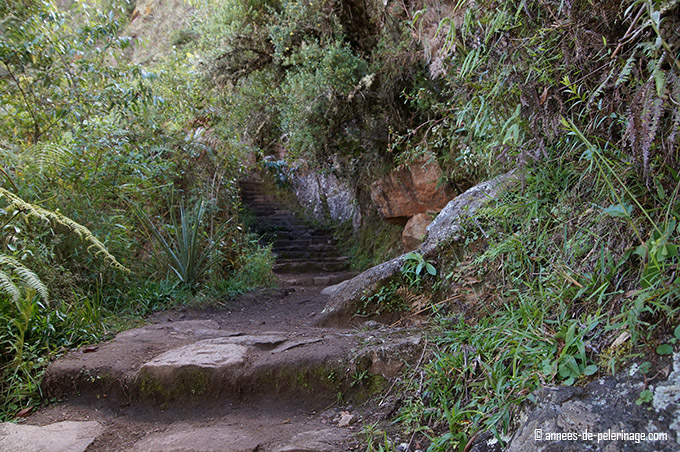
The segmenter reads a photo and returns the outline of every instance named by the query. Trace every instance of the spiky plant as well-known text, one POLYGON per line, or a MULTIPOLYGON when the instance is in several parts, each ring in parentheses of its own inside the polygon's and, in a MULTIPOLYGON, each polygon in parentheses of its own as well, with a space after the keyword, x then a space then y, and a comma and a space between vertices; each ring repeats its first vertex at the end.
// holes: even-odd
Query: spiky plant
POLYGON ((215 248, 228 233, 227 226, 231 219, 224 223, 210 237, 204 237, 204 218, 206 211, 205 201, 201 201, 192 209, 187 211, 183 205, 179 205, 179 218, 177 218, 171 208, 171 228, 174 233, 166 237, 143 212, 137 209, 137 214, 146 225, 154 238, 160 246, 161 253, 157 256, 157 260, 163 262, 171 272, 175 274, 181 283, 190 288, 194 288, 204 274, 210 267, 210 259, 215 248))

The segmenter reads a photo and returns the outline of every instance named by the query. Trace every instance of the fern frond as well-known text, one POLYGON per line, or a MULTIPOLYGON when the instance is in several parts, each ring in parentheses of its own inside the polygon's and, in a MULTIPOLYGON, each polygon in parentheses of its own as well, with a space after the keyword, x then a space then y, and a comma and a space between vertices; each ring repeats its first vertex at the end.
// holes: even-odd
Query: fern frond
POLYGON ((415 292, 407 286, 400 286, 394 293, 399 297, 400 297, 404 304, 411 307, 412 311, 417 312, 422 310, 426 308, 430 301, 430 297, 425 294, 419 294, 415 292))
POLYGON ((630 105, 628 112, 628 125, 624 134, 623 138, 629 145, 637 159, 642 163, 643 175, 648 185, 651 177, 650 168, 652 145, 656 138, 656 134, 660 124, 660 119, 665 111, 663 99, 655 95, 656 91, 653 78, 650 78, 642 87, 630 105))
POLYGON ((113 267, 126 272, 130 271, 116 260, 115 256, 111 255, 102 242, 98 240, 88 228, 57 212, 51 211, 25 201, 16 195, 0 187, 0 198, 6 198, 9 202, 6 211, 17 210, 27 217, 33 217, 44 221, 58 224, 64 226, 84 240, 90 243, 88 250, 95 249, 94 253, 96 256, 100 255, 113 267))
POLYGON ((617 79, 615 83, 615 87, 619 87, 621 84, 626 83, 629 79, 636 60, 636 52, 633 52, 629 58, 626 61, 622 69, 619 74, 617 79))
POLYGON ((11 280, 10 276, 1 270, 0 271, 0 291, 7 293, 11 297, 12 301, 16 303, 20 297, 20 292, 18 288, 15 283, 11 280))
POLYGON ((27 164, 34 164, 39 172, 41 173, 50 168, 58 167, 63 165, 64 158, 70 155, 71 151, 67 147, 52 143, 38 143, 24 150, 27 164))
POLYGON ((12 257, 0 253, 0 287, 10 295, 15 302, 20 298, 20 291, 7 272, 3 272, 2 267, 8 268, 28 287, 35 290, 45 302, 49 300, 49 293, 47 288, 37 275, 31 270, 12 257))

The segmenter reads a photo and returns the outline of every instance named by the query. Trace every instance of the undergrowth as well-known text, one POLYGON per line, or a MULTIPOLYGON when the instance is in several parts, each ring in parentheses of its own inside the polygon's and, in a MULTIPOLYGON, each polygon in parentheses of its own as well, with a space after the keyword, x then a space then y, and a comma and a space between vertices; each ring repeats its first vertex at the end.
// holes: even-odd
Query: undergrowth
POLYGON ((431 299, 433 303, 445 296, 460 300, 439 313, 432 336, 432 359, 418 371, 424 376, 417 387, 405 388, 410 395, 398 418, 401 426, 419 438, 427 438, 430 451, 462 449, 477 432, 490 431, 502 441, 517 427, 512 421, 522 402, 533 397, 533 391, 546 384, 580 385, 595 377, 619 372, 633 360, 660 363, 659 346, 665 344, 672 331, 680 324, 680 283, 677 248, 680 238, 677 220, 680 204, 677 190, 667 195, 664 207, 624 211, 612 208, 619 191, 643 200, 647 190, 621 162, 611 168, 627 186, 611 186, 588 159, 576 160, 566 157, 531 169, 526 175, 523 185, 505 195, 493 206, 482 210, 461 234, 468 240, 462 259, 442 257, 441 279, 434 285, 445 290, 431 299), (655 259, 648 253, 661 253, 655 259))

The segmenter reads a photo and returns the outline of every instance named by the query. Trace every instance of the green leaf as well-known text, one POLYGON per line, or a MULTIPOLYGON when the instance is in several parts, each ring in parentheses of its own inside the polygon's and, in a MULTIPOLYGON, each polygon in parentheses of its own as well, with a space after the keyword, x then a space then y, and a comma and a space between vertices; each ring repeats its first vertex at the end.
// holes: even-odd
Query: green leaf
POLYGON ((678 325, 674 330, 674 335, 676 339, 680 340, 680 325, 678 325))
POLYGON ((624 218, 629 218, 633 208, 632 205, 624 202, 619 204, 613 205, 607 208, 603 209, 603 213, 610 216, 624 218))
POLYGON ((433 276, 437 275, 436 274, 436 270, 435 268, 432 264, 428 263, 426 265, 426 269, 429 274, 433 276))
POLYGON ((647 256, 648 250, 646 246, 644 245, 640 245, 636 247, 633 253, 634 254, 638 255, 639 257, 643 259, 647 256))
POLYGON ((653 392, 649 390, 642 390, 638 398, 635 403, 639 406, 643 404, 644 403, 650 403, 653 398, 653 392))
POLYGON ((575 336, 576 323, 572 323, 568 330, 567 331, 565 339, 565 348, 569 347, 573 344, 575 336))
POLYGON ((588 376, 592 375, 598 371, 598 366, 594 365, 590 365, 585 368, 583 373, 587 376, 588 376))
POLYGON ((671 345, 667 344, 660 344, 656 349, 657 354, 662 355, 669 355, 673 353, 673 348, 671 345))
POLYGON ((580 376, 581 372, 581 370, 579 366, 574 357, 570 357, 565 364, 569 368, 572 377, 576 377, 580 376))

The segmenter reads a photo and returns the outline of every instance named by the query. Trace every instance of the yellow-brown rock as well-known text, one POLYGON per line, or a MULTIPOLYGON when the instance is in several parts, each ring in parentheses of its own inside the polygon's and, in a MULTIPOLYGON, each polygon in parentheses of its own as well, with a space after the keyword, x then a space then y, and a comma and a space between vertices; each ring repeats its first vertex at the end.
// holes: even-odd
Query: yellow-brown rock
POLYGON ((437 187, 442 174, 441 168, 435 161, 417 161, 410 164, 410 166, 392 171, 389 175, 374 182, 370 188, 371 198, 375 204, 382 218, 389 222, 397 224, 405 224, 409 218, 419 213, 438 212, 454 197, 453 191, 446 185, 437 187))
POLYGON ((420 246, 427 234, 427 226, 432 223, 433 220, 431 216, 425 213, 421 213, 415 215, 409 219, 402 233, 402 243, 405 253, 414 250, 420 246))

